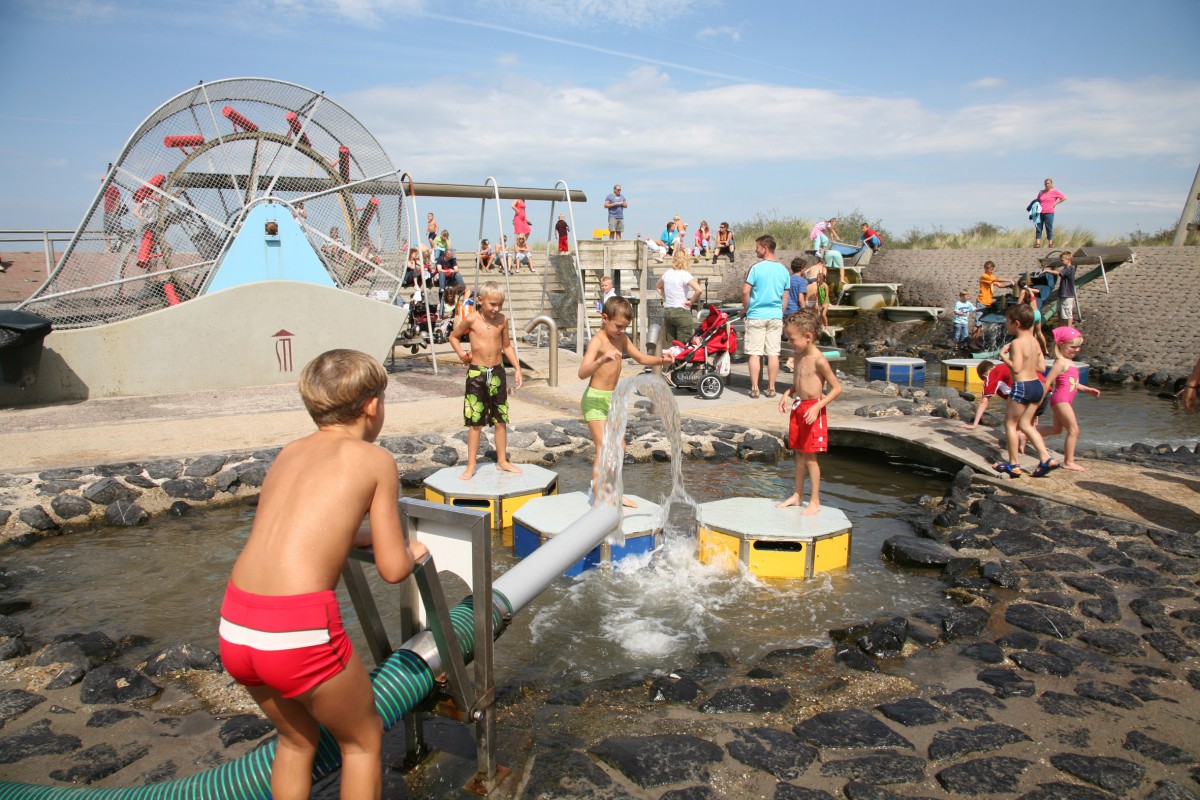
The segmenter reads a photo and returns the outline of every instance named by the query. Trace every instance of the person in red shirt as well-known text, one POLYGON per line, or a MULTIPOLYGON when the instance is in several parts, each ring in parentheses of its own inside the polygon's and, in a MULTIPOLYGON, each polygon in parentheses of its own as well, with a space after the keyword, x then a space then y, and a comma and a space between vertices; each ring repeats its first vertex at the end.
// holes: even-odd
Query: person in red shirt
POLYGON ((882 245, 882 238, 876 231, 872 229, 865 223, 861 225, 862 231, 861 238, 862 242, 872 250, 872 253, 878 252, 882 245))

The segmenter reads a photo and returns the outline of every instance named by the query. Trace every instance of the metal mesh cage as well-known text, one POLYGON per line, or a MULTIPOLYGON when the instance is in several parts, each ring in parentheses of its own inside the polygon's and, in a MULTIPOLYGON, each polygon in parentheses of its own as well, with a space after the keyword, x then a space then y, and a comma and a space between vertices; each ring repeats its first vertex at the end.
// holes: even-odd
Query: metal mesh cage
POLYGON ((57 328, 87 327, 121 320, 183 302, 204 292, 220 260, 252 206, 264 202, 286 202, 338 287, 365 296, 395 298, 404 271, 411 228, 403 184, 379 143, 351 114, 323 95, 296 85, 275 80, 239 78, 198 85, 165 102, 138 127, 110 170, 83 221, 48 280, 22 307, 52 319, 57 328))

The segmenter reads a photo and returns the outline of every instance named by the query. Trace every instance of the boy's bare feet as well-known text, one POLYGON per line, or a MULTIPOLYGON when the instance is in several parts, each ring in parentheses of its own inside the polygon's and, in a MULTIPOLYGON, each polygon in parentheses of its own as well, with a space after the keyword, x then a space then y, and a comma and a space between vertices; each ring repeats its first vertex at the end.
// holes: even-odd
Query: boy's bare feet
POLYGON ((1074 471, 1083 472, 1087 471, 1085 467, 1083 467, 1074 462, 1067 463, 1065 462, 1061 465, 1063 469, 1069 471, 1074 471))
POLYGON ((460 476, 460 480, 466 481, 472 478, 476 471, 476 465, 469 465, 460 476))
POLYGON ((507 461, 497 461, 497 468, 500 470, 520 474, 524 471, 519 467, 507 461))
POLYGON ((638 503, 629 497, 622 495, 622 506, 630 508, 638 508, 638 503))
POLYGON ((783 501, 775 504, 777 508, 783 508, 793 506, 799 506, 802 504, 802 500, 798 494, 793 493, 793 494, 783 501))
POLYGON ((818 514, 821 508, 819 502, 815 501, 810 501, 800 514, 804 516, 813 516, 818 514))

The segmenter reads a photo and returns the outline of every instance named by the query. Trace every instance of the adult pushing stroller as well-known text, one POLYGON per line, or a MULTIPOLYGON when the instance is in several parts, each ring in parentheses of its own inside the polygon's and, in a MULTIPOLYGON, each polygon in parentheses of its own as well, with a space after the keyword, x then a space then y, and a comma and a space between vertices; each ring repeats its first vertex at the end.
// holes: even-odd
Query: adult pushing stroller
POLYGON ((737 335, 732 325, 740 317, 732 316, 710 303, 707 314, 688 343, 675 341, 667 352, 673 354, 673 362, 663 368, 663 377, 675 388, 694 389, 703 399, 717 399, 723 391, 730 369, 731 356, 737 351, 737 335))

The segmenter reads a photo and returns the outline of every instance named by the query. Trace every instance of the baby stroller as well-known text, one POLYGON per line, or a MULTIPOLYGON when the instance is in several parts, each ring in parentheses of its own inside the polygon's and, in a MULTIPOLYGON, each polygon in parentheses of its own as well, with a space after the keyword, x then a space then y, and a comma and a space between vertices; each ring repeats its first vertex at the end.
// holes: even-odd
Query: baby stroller
POLYGON ((729 373, 731 356, 737 351, 737 335, 731 324, 739 319, 710 304, 707 313, 690 341, 686 343, 676 341, 666 352, 673 355, 674 361, 663 369, 663 377, 675 388, 695 389, 703 399, 717 399, 722 393, 729 373))
POLYGON ((421 348, 430 346, 429 335, 430 324, 432 322, 434 343, 441 344, 446 342, 449 329, 443 323, 453 321, 440 319, 435 306, 431 307, 422 299, 416 296, 408 306, 408 317, 400 333, 401 344, 409 347, 410 353, 417 354, 421 348))

